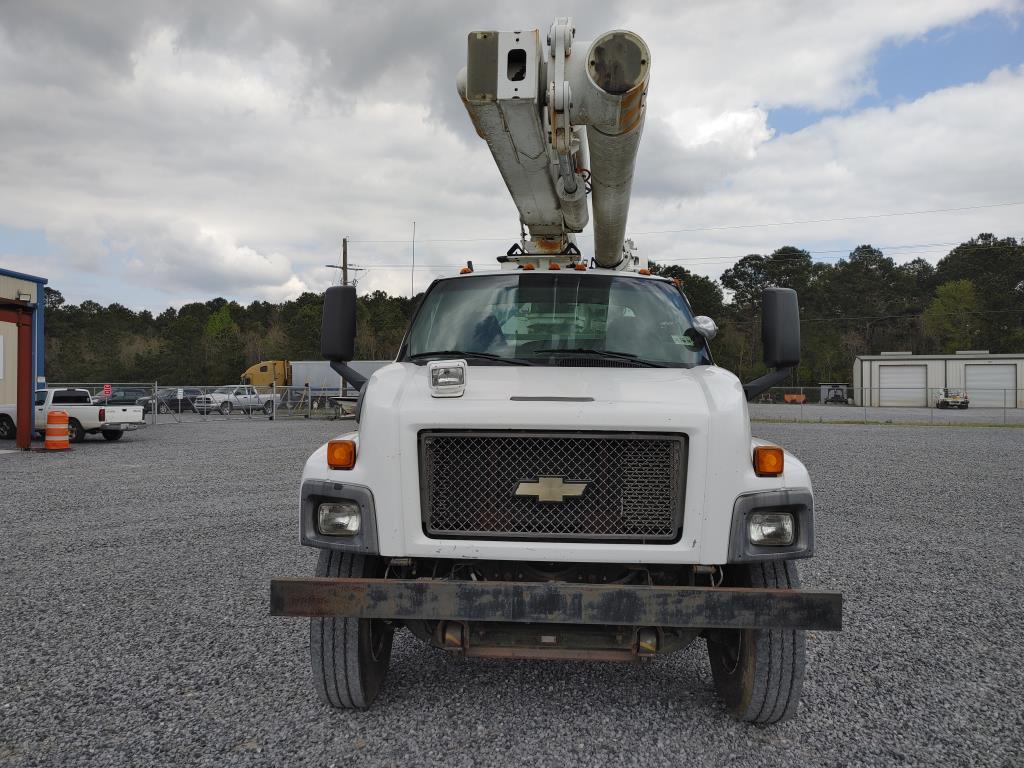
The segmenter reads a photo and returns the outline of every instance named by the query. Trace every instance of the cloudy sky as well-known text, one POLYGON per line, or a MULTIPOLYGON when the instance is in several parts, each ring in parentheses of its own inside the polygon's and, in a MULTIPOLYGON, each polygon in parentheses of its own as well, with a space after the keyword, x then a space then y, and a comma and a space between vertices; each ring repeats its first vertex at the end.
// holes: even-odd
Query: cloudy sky
MULTIPOLYGON (((152 310, 221 295, 241 301, 288 298, 335 281, 341 237, 347 234, 361 289, 409 293, 413 220, 416 233, 416 290, 468 259, 484 267, 519 234, 516 213, 485 146, 474 134, 453 87, 469 29, 548 28, 555 5, 533 1, 500 6, 477 2, 362 3, 267 0, 204 2, 0 2, 0 265, 46 277, 74 303, 89 298, 152 310)), ((616 27, 643 35, 653 53, 649 106, 630 216, 630 233, 646 255, 716 277, 740 256, 795 243, 830 261, 869 241, 900 261, 922 256, 935 262, 953 245, 981 231, 1024 236, 1024 0, 843 0, 618 2, 563 0, 557 11, 573 16, 581 41, 616 27), (940 209, 943 213, 875 216, 940 209)))

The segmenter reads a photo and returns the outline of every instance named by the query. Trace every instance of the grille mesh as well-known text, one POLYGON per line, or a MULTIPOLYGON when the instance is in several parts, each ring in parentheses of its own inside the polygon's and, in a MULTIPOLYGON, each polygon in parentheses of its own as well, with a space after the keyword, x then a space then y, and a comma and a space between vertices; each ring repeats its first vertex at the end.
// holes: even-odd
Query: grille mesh
POLYGON ((421 488, 427 535, 465 537, 568 539, 674 540, 681 524, 683 489, 684 437, 526 434, 421 433, 421 488), (516 496, 520 482, 532 483, 542 477, 562 478, 566 482, 588 483, 581 497, 566 497, 560 502, 542 502, 535 496, 516 496))

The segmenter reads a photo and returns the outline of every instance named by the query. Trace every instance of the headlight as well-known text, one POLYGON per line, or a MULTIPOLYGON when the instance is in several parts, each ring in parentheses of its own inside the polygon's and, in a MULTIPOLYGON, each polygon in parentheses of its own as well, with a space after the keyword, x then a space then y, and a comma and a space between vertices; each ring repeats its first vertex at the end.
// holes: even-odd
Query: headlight
POLYGON ((337 501, 321 503, 318 508, 317 517, 317 526, 320 533, 324 535, 335 536, 353 536, 360 531, 361 516, 359 504, 354 501, 337 501))
POLYGON ((748 531, 749 539, 752 544, 764 546, 788 546, 794 543, 795 537, 795 525, 793 515, 787 512, 760 513, 756 512, 748 517, 748 531))

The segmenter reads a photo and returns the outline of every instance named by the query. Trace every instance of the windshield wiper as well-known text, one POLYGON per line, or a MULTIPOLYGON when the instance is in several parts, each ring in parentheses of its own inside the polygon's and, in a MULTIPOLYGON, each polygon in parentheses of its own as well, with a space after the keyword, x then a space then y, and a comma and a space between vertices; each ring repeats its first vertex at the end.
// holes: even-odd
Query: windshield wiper
POLYGON ((586 355, 624 360, 630 362, 650 367, 667 367, 662 364, 647 360, 641 359, 635 354, 619 352, 590 348, 581 348, 548 348, 533 350, 532 354, 536 355, 541 354, 571 354, 586 355))
POLYGON ((483 352, 470 352, 455 350, 441 350, 439 351, 424 352, 406 356, 408 360, 412 360, 423 359, 429 357, 436 357, 482 359, 512 365, 533 365, 528 361, 517 358, 511 358, 505 357, 495 354, 483 352))

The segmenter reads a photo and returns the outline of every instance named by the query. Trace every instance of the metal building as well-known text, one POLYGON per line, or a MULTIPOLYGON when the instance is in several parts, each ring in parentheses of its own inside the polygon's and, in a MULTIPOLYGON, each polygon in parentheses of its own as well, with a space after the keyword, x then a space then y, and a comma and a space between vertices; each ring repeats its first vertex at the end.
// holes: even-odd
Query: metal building
POLYGON ((879 406, 932 407, 944 388, 966 391, 973 407, 1024 408, 1024 352, 1012 354, 991 354, 987 351, 959 351, 954 354, 938 355, 915 355, 909 352, 886 352, 856 357, 853 368, 854 403, 858 405, 879 406))
POLYGON ((45 279, 0 268, 0 404, 16 406, 16 445, 25 451, 30 448, 33 423, 33 390, 45 383, 43 366, 44 344, 43 309, 45 302, 44 287, 46 283, 45 279))

